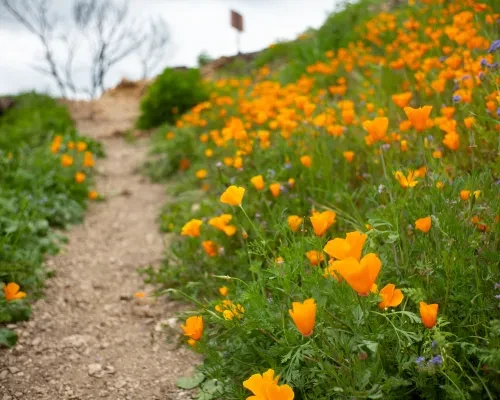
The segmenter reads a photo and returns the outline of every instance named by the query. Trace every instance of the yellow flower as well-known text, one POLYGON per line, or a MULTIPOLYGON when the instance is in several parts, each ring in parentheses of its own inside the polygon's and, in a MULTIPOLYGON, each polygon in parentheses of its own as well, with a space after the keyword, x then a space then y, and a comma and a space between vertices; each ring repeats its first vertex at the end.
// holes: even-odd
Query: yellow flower
POLYGON ((85 181, 86 177, 85 173, 79 172, 78 171, 75 175, 75 181, 79 184, 83 183, 85 181))
POLYGON ((301 164, 307 168, 310 168, 312 165, 312 158, 310 156, 306 155, 302 156, 301 155, 300 160, 301 164))
POLYGON ((201 180, 202 179, 206 178, 207 174, 207 170, 203 169, 199 169, 201 170, 196 171, 195 175, 196 177, 197 178, 201 180))
POLYGON ((73 165, 73 158, 70 156, 66 154, 63 154, 61 158, 61 165, 64 167, 68 167, 72 165, 73 165))
POLYGON ((302 303, 298 302, 292 302, 292 308, 289 313, 293 320, 297 328, 302 335, 306 337, 312 335, 315 323, 316 312, 317 308, 316 304, 313 298, 311 298, 306 300, 302 303))
POLYGON ((251 182, 255 188, 256 189, 260 191, 260 190, 264 189, 265 185, 265 183, 262 175, 259 175, 252 177, 250 181, 252 181, 251 182))
POLYGON ((238 187, 233 185, 229 187, 228 187, 225 192, 221 195, 220 200, 222 203, 227 204, 234 206, 238 206, 241 205, 245 190, 243 187, 238 187))
POLYGON ((429 231, 431 227, 432 223, 431 215, 426 217, 415 220, 415 228, 425 233, 429 231))
POLYGON ((225 286, 223 286, 218 289, 218 290, 221 295, 225 297, 226 296, 227 296, 229 289, 225 286))
POLYGON ((274 197, 278 197, 280 193, 281 187, 282 186, 278 183, 274 183, 270 185, 269 188, 273 196, 274 197))
POLYGON ((87 144, 85 142, 81 141, 78 141, 76 147, 78 152, 82 152, 86 150, 87 148, 87 144))
POLYGON ((294 232, 297 232, 302 224, 304 219, 296 215, 290 215, 287 220, 289 228, 294 232))
POLYGON ((344 158, 350 163, 353 161, 355 154, 353 151, 344 151, 343 154, 344 158))
POLYGON ((420 182, 415 179, 418 175, 413 171, 409 171, 407 177, 405 177, 401 171, 396 171, 395 175, 394 175, 400 184, 401 187, 406 189, 407 188, 412 188, 416 186, 416 185, 420 182))
POLYGON ((203 223, 202 220, 196 219, 192 219, 183 226, 181 231, 181 235, 186 236, 194 237, 198 237, 200 234, 200 227, 203 223))

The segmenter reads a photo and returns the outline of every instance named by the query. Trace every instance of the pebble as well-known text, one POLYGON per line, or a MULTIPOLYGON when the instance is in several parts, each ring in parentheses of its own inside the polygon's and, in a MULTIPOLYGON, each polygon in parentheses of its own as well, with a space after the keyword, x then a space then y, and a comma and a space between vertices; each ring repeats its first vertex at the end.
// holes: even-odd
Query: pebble
POLYGON ((103 375, 102 366, 103 365, 96 363, 92 363, 87 366, 88 372, 89 375, 97 377, 102 373, 103 375))

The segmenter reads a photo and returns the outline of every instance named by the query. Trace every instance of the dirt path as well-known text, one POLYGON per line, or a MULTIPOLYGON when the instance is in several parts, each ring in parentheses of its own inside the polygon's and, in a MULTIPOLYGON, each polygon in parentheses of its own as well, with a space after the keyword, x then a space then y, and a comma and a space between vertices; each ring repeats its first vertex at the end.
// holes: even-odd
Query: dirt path
POLYGON ((158 231, 155 219, 165 198, 164 186, 152 184, 134 172, 146 156, 147 144, 144 140, 132 145, 117 137, 110 136, 116 130, 121 130, 134 119, 137 106, 132 105, 125 116, 120 105, 112 104, 110 111, 102 109, 89 120, 85 104, 79 104, 74 114, 79 128, 82 132, 103 140, 107 157, 97 164, 97 190, 107 198, 105 202, 92 204, 83 224, 72 228, 68 234, 69 244, 55 257, 47 261, 48 269, 55 271, 55 277, 48 280, 44 297, 33 305, 33 319, 14 328, 19 334, 19 344, 13 349, 0 352, 0 400, 23 399, 57 400, 62 399, 121 399, 125 400, 186 399, 191 396, 176 389, 175 380, 191 372, 196 359, 190 351, 178 345, 178 326, 173 317, 177 306, 162 300, 138 299, 132 294, 144 288, 135 268, 160 263, 165 240, 158 231), (161 324, 171 325, 171 329, 161 331, 161 324))

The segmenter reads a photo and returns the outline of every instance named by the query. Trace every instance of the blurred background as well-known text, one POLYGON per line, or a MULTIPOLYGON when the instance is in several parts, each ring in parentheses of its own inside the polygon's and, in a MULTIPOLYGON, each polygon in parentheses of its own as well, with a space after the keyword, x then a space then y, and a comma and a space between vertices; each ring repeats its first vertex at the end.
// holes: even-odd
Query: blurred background
POLYGON ((244 17, 244 31, 240 37, 240 49, 242 53, 256 52, 278 41, 292 40, 310 28, 319 28, 338 2, 334 0, 106 0, 0 0, 0 46, 3 54, 0 58, 0 94, 12 94, 29 90, 44 91, 54 95, 64 95, 71 98, 90 98, 115 85, 123 78, 133 80, 155 76, 167 66, 195 67, 221 56, 229 56, 237 53, 237 33, 230 23, 230 9, 239 12, 244 17), (57 71, 62 84, 58 85, 51 62, 57 71), (48 49, 52 60, 47 60, 48 49), (102 65, 98 66, 99 57, 102 65))

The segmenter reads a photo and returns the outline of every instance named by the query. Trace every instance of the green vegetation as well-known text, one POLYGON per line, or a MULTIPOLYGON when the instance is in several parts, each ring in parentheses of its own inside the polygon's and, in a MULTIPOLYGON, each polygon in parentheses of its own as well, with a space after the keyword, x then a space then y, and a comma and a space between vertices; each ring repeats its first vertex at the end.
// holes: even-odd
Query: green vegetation
POLYGON ((56 253, 64 237, 53 228, 64 228, 69 224, 80 222, 85 211, 88 197, 97 196, 89 189, 92 183, 91 172, 94 163, 93 155, 103 155, 98 143, 79 136, 75 130, 67 109, 48 96, 30 93, 17 96, 15 107, 7 111, 0 119, 0 280, 5 285, 12 281, 20 286, 21 291, 28 294, 25 299, 8 299, 7 292, 0 296, 0 344, 11 345, 15 342, 15 334, 5 329, 1 329, 2 324, 26 319, 30 313, 29 301, 39 294, 48 272, 43 268, 44 255, 56 253))
POLYGON ((137 122, 137 127, 141 129, 148 129, 157 127, 164 123, 174 123, 178 117, 197 104, 202 102, 208 99, 208 89, 206 85, 202 80, 198 69, 176 70, 178 69, 167 68, 155 80, 153 84, 148 87, 147 92, 141 102, 141 114, 137 122))

